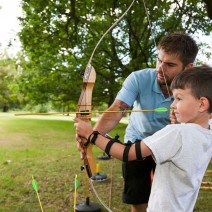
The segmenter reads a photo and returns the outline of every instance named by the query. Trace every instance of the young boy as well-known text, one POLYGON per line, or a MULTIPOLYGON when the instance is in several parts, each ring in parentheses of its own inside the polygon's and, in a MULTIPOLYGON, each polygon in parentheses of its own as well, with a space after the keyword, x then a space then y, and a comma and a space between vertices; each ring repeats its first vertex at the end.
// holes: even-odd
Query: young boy
POLYGON ((153 181, 150 197, 147 210, 149 212, 176 212, 182 211, 191 212, 193 210, 201 184, 202 179, 212 156, 212 125, 209 125, 209 120, 212 109, 212 67, 202 66, 188 69, 178 74, 174 79, 171 85, 171 89, 174 97, 174 101, 171 106, 178 122, 183 123, 169 125, 154 134, 144 139, 140 142, 130 146, 126 146, 111 139, 106 138, 98 133, 97 131, 93 131, 91 124, 77 119, 75 125, 77 133, 77 140, 81 142, 79 136, 86 138, 87 142, 91 142, 114 157, 123 161, 139 160, 148 156, 152 155, 156 163, 155 177, 153 181))

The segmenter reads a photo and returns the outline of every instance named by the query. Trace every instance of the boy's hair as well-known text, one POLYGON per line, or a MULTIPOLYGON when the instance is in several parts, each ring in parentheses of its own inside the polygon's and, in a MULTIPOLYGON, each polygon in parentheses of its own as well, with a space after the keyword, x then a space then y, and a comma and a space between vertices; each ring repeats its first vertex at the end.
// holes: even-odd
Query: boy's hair
POLYGON ((186 69, 175 76, 170 86, 171 90, 176 89, 181 89, 190 88, 192 94, 195 98, 200 99, 201 97, 205 97, 207 98, 209 102, 209 107, 207 112, 212 113, 212 67, 211 67, 204 65, 203 66, 195 67, 187 69, 186 69))
POLYGON ((176 32, 162 38, 162 39, 159 43, 158 47, 159 51, 161 49, 167 53, 176 55, 180 59, 184 66, 189 65, 187 64, 192 63, 194 62, 198 52, 198 47, 196 43, 188 34, 181 32, 176 32))

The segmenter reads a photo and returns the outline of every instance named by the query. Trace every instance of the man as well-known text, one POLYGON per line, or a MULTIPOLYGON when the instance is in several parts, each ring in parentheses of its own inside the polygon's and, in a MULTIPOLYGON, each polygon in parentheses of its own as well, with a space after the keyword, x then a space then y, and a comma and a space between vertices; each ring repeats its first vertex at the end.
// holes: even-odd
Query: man
MULTIPOLYGON (((158 46, 158 57, 156 67, 156 69, 146 69, 134 72, 129 75, 125 81, 114 102, 108 109, 114 111, 118 110, 123 111, 133 106, 133 110, 139 110, 152 109, 160 107, 164 107, 169 108, 173 100, 172 94, 169 87, 174 77, 180 72, 187 68, 191 68, 198 52, 198 48, 195 42, 188 34, 177 32, 166 36, 161 40, 158 46)), ((123 196, 122 198, 124 203, 131 204, 131 212, 142 212, 146 210, 151 188, 151 182, 150 173, 155 167, 155 163, 150 155, 146 160, 123 163, 123 176, 125 182, 123 196)), ((129 123, 126 130, 125 139, 125 143, 132 144, 141 140, 153 134, 170 123, 169 114, 168 112, 163 113, 149 112, 147 113, 131 113, 129 123)), ((119 122, 123 116, 124 113, 104 113, 96 124, 94 129, 104 135, 113 129, 119 122)))

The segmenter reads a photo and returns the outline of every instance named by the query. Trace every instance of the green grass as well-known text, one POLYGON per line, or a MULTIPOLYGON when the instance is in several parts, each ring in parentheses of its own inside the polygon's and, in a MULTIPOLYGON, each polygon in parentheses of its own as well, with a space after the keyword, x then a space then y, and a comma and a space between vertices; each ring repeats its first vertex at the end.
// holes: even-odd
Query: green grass
MULTIPOLYGON (((64 117, 67 120, 40 119, 33 117, 16 117, 10 114, 0 114, 0 208, 0 212, 37 212, 41 211, 36 194, 31 184, 33 175, 38 184, 39 194, 44 212, 64 211, 73 211, 74 191, 74 180, 76 173, 79 181, 79 186, 77 196, 77 203, 85 201, 85 196, 84 174, 80 169, 82 162, 79 157, 79 153, 76 149, 75 136, 75 130, 73 124, 72 118, 64 117)), ((100 163, 101 172, 107 174, 108 181, 101 183, 94 183, 95 188, 104 201, 108 206, 111 180, 112 177, 112 210, 115 212, 129 211, 129 206, 122 203, 121 199, 123 184, 121 169, 121 162, 114 159, 104 161, 96 161, 100 163)), ((200 212, 205 211, 210 211, 212 207, 212 191, 201 190, 194 210, 200 212)), ((121 124, 112 132, 112 136, 120 134, 122 141, 126 125, 121 124)), ((92 202, 99 203, 92 191, 89 194, 92 202)), ((102 151, 94 147, 94 156, 102 155, 102 151)), ((206 176, 203 181, 212 181, 212 176, 206 176)), ((210 162, 208 170, 212 170, 212 166, 210 162)))

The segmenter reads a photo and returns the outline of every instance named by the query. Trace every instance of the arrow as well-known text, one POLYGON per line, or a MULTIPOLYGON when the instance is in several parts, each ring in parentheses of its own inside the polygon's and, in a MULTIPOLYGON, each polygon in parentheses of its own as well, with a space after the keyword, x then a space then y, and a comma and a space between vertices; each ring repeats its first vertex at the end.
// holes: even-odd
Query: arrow
POLYGON ((38 192, 38 187, 37 183, 34 179, 33 174, 32 177, 32 185, 36 193, 39 203, 41 210, 43 212, 43 210, 42 206, 38 192))
POLYGON ((75 186, 74 191, 74 211, 76 211, 76 204, 77 194, 77 190, 79 183, 77 177, 77 175, 75 175, 75 179, 74 188, 75 186))
POLYGON ((161 112, 159 113, 171 111, 174 109, 170 108, 160 107, 158 108, 153 109, 139 110, 127 110, 111 111, 92 111, 88 112, 90 111, 73 112, 58 112, 42 113, 26 113, 14 114, 15 116, 34 115, 51 115, 62 114, 66 115, 73 114, 80 114, 85 115, 85 114, 102 113, 123 113, 140 112, 161 112))

